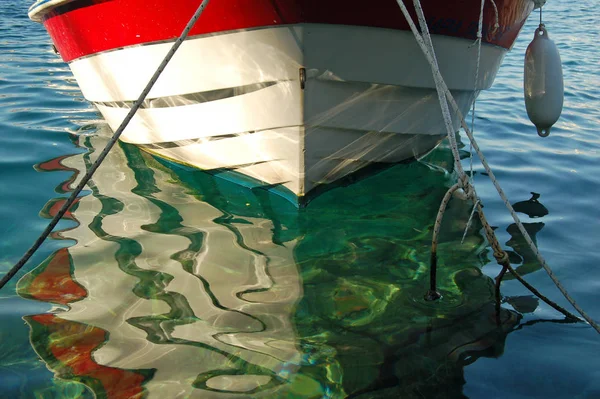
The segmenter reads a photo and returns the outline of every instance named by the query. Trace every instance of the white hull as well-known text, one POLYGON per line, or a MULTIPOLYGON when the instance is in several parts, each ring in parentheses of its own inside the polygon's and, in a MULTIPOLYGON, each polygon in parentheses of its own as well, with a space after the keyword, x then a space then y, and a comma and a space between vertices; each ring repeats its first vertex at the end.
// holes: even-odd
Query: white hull
MULTIPOLYGON (((430 70, 410 32, 375 28, 337 25, 302 24, 241 31, 192 38, 184 43, 150 93, 143 109, 139 110, 121 138, 171 160, 204 169, 234 170, 267 185, 281 185, 300 198, 318 185, 333 182, 373 162, 393 163, 419 156, 432 149, 446 134, 430 70)), ((95 104, 112 128, 116 129, 172 44, 168 42, 136 46, 98 54, 73 61, 70 66, 86 98, 95 104)), ((438 36, 433 39, 441 70, 463 113, 467 112, 478 90, 485 89, 491 85, 505 53, 505 48, 483 45, 478 81, 475 85, 477 49, 469 40, 438 36)))

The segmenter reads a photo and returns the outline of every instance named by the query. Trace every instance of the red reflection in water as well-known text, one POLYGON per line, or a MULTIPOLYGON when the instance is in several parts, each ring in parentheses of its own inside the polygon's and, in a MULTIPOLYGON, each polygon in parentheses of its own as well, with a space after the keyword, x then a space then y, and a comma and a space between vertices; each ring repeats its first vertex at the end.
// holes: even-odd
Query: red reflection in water
POLYGON ((53 314, 39 314, 26 318, 32 329, 32 342, 36 350, 52 370, 56 372, 57 377, 79 381, 90 387, 99 396, 111 399, 128 398, 134 399, 143 397, 145 393, 143 384, 147 377, 142 372, 125 370, 117 368, 104 366, 97 363, 92 356, 93 352, 107 341, 108 333, 100 328, 72 321, 62 319, 53 314))

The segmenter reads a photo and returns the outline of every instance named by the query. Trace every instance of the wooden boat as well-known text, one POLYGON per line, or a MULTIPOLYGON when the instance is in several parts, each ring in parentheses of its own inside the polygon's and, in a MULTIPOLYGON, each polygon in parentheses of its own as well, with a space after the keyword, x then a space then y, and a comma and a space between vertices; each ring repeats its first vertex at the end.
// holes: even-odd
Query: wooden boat
MULTIPOLYGON (((435 147, 446 134, 430 69, 413 36, 396 0, 374 0, 367 3, 357 0, 212 0, 120 139, 164 158, 202 169, 240 173, 253 186, 277 187, 300 201, 319 185, 330 184, 369 165, 390 164, 421 156, 435 147)), ((30 19, 43 23, 62 58, 68 63, 86 99, 93 103, 113 129, 117 128, 202 0, 38 0, 29 10, 30 19)), ((441 72, 465 115, 480 90, 490 88, 503 59, 535 5, 533 0, 489 0, 484 3, 482 49, 479 57, 477 41, 481 0, 422 0, 422 6, 428 22, 441 72)))

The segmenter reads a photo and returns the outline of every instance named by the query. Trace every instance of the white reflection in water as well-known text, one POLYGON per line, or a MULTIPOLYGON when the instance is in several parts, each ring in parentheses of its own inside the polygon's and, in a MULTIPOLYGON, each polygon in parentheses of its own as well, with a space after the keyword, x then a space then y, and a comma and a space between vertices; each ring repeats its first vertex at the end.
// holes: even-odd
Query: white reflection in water
MULTIPOLYGON (((68 249, 74 266, 72 276, 87 292, 87 297, 70 304, 70 309, 59 314, 60 318, 101 328, 109 334, 106 342, 93 352, 93 360, 100 365, 127 370, 155 369, 153 377, 145 386, 150 397, 163 398, 221 395, 217 391, 236 392, 253 392, 267 386, 272 395, 283 380, 279 374, 293 372, 300 359, 290 318, 295 303, 301 295, 301 286, 292 254, 296 241, 275 245, 271 237, 273 225, 270 220, 249 217, 224 224, 217 221, 227 215, 190 194, 165 171, 153 168, 153 175, 141 177, 139 167, 117 146, 109 154, 89 185, 94 194, 81 198, 73 215, 79 223, 77 227, 62 234, 63 238, 76 240, 76 244, 68 249), (176 227, 169 226, 172 220, 179 220, 176 227), (205 390, 195 390, 194 383, 205 390)), ((97 157, 99 150, 87 155, 78 155, 62 160, 62 166, 84 171, 97 157)), ((87 137, 88 146, 96 149, 104 147, 108 137, 101 135, 87 137)))

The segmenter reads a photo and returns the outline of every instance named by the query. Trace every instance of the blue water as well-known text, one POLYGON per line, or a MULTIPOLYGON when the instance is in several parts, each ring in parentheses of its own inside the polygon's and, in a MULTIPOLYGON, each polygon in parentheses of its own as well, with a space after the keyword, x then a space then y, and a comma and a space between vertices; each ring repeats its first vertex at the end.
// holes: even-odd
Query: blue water
MULTIPOLYGON (((600 398, 600 336, 585 323, 564 323, 560 314, 545 304, 533 302, 521 284, 508 278, 502 285, 503 305, 500 327, 494 317, 493 279, 500 271, 476 224, 468 230, 464 244, 459 243, 471 208, 454 200, 446 216, 440 246, 440 285, 445 297, 437 304, 425 303, 431 230, 438 204, 453 178, 441 170, 451 159, 445 143, 422 162, 397 166, 357 183, 324 193, 300 212, 278 197, 241 188, 215 176, 172 167, 126 144, 116 147, 84 193, 72 218, 65 219, 20 273, 0 293, 0 398, 134 397, 141 391, 155 397, 176 397, 173 391, 201 397, 238 397, 343 398, 353 393, 356 398, 600 398), (215 385, 224 390, 236 379, 244 384, 263 384, 253 393, 214 393, 215 385)), ((565 80, 565 108, 549 138, 540 139, 526 116, 522 92, 523 57, 537 24, 537 15, 531 16, 512 52, 508 54, 492 89, 480 95, 477 104, 475 136, 512 204, 531 199, 531 192, 539 193, 539 204, 526 201, 521 218, 558 277, 592 318, 599 321, 600 257, 596 248, 600 231, 600 88, 599 10, 582 1, 553 1, 544 10, 546 26, 561 51, 565 80)), ((29 2, 0 0, 0 273, 8 271, 44 229, 58 199, 66 197, 78 175, 94 160, 110 134, 97 112, 83 98, 67 66, 54 54, 44 29, 26 18, 29 2)), ((475 183, 489 219, 513 263, 536 288, 566 308, 571 309, 528 250, 490 182, 475 159, 475 183)))

